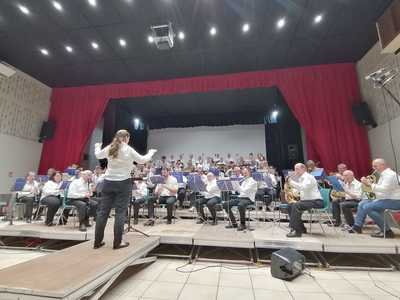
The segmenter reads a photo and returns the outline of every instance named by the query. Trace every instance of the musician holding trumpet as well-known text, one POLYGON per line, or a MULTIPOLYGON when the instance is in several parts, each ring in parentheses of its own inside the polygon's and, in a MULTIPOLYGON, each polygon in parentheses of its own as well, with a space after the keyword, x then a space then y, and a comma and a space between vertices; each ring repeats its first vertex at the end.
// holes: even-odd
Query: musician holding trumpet
POLYGON ((294 175, 297 179, 296 181, 290 176, 288 179, 288 185, 300 192, 300 199, 290 205, 290 224, 291 232, 287 234, 287 238, 297 237, 301 237, 303 233, 306 233, 306 229, 302 220, 302 215, 304 211, 309 209, 314 208, 318 209, 323 207, 322 197, 318 188, 318 184, 314 176, 308 173, 305 164, 299 163, 295 165, 294 171, 294 175))

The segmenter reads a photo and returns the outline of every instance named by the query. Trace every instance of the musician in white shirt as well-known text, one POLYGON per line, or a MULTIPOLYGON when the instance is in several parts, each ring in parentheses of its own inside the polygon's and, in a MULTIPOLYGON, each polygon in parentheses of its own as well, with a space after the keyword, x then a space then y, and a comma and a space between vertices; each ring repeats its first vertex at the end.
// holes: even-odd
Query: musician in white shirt
POLYGON ((257 183, 251 176, 251 172, 249 168, 245 167, 242 171, 244 177, 241 181, 240 186, 238 190, 239 194, 238 198, 229 200, 223 203, 223 207, 228 214, 231 222, 232 223, 225 228, 238 228, 238 232, 243 230, 246 229, 245 220, 245 214, 247 206, 255 202, 255 196, 257 189, 257 183), (240 217, 240 226, 238 227, 236 220, 232 212, 232 207, 237 206, 239 211, 240 217))
POLYGON ((256 195, 256 201, 260 202, 264 202, 266 205, 267 210, 273 199, 273 196, 275 192, 274 187, 278 186, 277 185, 277 180, 275 175, 270 173, 269 170, 268 162, 264 160, 261 164, 259 172, 263 173, 264 180, 259 182, 258 183, 258 189, 256 195), (267 183, 267 178, 268 176, 270 180, 269 180, 272 184, 272 186, 268 186, 267 183), (264 199, 267 194, 268 198, 264 199))
POLYGON ((72 181, 69 186, 67 196, 69 203, 70 204, 76 207, 78 214, 80 226, 79 225, 79 230, 85 232, 87 227, 90 227, 89 217, 95 217, 98 203, 95 200, 91 199, 93 192, 90 186, 90 181, 93 173, 89 170, 85 170, 80 173, 80 178, 72 181))
POLYGON ((217 225, 217 219, 215 206, 221 202, 221 192, 217 185, 217 181, 215 175, 210 172, 207 174, 207 178, 205 182, 206 187, 206 191, 202 193, 203 197, 197 200, 196 201, 196 207, 199 217, 197 224, 203 224, 206 220, 204 210, 204 206, 206 205, 212 217, 212 221, 211 225, 217 225))
POLYGON ((157 184, 154 194, 158 197, 159 204, 167 204, 167 224, 171 224, 172 222, 173 208, 177 199, 178 183, 177 179, 170 174, 170 170, 167 168, 162 168, 161 174, 164 178, 164 184, 157 184))
POLYGON ((25 205, 24 219, 25 219, 27 223, 31 223, 33 208, 35 198, 39 193, 39 183, 33 179, 35 179, 35 173, 33 172, 29 172, 26 177, 26 181, 21 191, 17 192, 16 199, 17 202, 24 203, 25 205))
POLYGON ((134 225, 138 224, 139 214, 139 210, 141 205, 147 205, 148 209, 148 214, 149 220, 143 225, 148 226, 153 226, 154 224, 154 205, 155 197, 149 196, 148 186, 145 181, 139 179, 135 181, 135 188, 133 191, 133 196, 134 218, 134 225))
POLYGON ((366 215, 372 218, 379 227, 380 231, 372 234, 371 237, 384 238, 382 237, 390 238, 394 238, 394 233, 391 229, 388 223, 384 224, 384 219, 383 214, 386 209, 396 210, 400 210, 400 186, 399 175, 394 171, 390 169, 384 159, 378 158, 373 161, 372 166, 379 174, 379 181, 375 184, 371 183, 366 177, 361 178, 361 182, 372 187, 372 192, 376 194, 376 199, 368 202, 363 205, 359 205, 355 223, 351 230, 360 233, 366 215))
POLYGON ((332 202, 332 209, 333 219, 335 220, 334 225, 336 227, 341 225, 341 212, 343 212, 346 222, 349 226, 354 226, 354 219, 352 211, 353 209, 357 208, 362 196, 361 182, 354 178, 354 173, 350 170, 345 170, 341 175, 343 179, 341 182, 344 190, 344 198, 338 199, 334 199, 332 202))
POLYGON ((128 145, 131 136, 127 130, 119 130, 115 135, 112 143, 101 150, 101 144, 97 143, 95 146, 95 156, 99 159, 103 159, 107 158, 108 162, 108 166, 105 175, 104 183, 102 191, 102 198, 99 204, 99 208, 97 213, 95 233, 94 250, 106 245, 103 241, 105 229, 112 206, 115 210, 114 237, 113 249, 117 249, 129 246, 129 243, 122 241, 123 230, 125 222, 128 204, 132 197, 132 184, 131 173, 134 160, 135 162, 142 164, 151 160, 156 151, 152 149, 145 155, 141 155, 128 145))
POLYGON ((48 226, 53 226, 53 220, 54 216, 62 203, 61 199, 61 195, 62 175, 60 171, 56 171, 49 179, 45 184, 42 189, 41 198, 40 203, 47 206, 47 213, 45 223, 48 226))
POLYGON ((314 176, 308 173, 305 165, 301 163, 295 164, 295 175, 298 179, 296 181, 290 178, 288 180, 289 185, 300 192, 300 200, 296 202, 290 206, 290 224, 291 232, 287 234, 287 237, 301 237, 302 233, 306 233, 306 229, 302 220, 302 215, 304 211, 309 209, 316 208, 323 208, 323 202, 321 194, 318 188, 318 184, 314 176))

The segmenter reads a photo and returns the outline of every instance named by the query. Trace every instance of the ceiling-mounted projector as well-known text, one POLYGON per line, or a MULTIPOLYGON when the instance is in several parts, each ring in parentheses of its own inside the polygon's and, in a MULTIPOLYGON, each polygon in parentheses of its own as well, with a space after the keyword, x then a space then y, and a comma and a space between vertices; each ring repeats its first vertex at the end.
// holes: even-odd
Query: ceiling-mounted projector
POLYGON ((155 44, 159 50, 167 50, 173 48, 174 44, 174 39, 175 35, 172 27, 172 23, 165 25, 151 26, 152 33, 152 37, 155 44))

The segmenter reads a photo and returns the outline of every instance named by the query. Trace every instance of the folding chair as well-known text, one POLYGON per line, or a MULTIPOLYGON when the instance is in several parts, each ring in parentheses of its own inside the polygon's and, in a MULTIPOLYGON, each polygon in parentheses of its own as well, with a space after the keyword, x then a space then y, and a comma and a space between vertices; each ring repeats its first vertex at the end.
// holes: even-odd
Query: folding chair
POLYGON ((68 182, 64 182, 63 186, 64 190, 64 193, 62 197, 62 203, 58 211, 59 211, 59 215, 57 219, 56 226, 61 225, 60 220, 61 222, 61 218, 63 218, 64 211, 67 210, 71 213, 74 218, 73 224, 74 228, 76 225, 76 221, 77 211, 76 207, 70 204, 69 203, 68 196, 68 192, 69 186, 71 182, 69 180, 68 182))
POLYGON ((327 217, 330 223, 336 232, 337 232, 332 219, 329 213, 330 207, 330 195, 331 189, 324 188, 320 188, 320 192, 322 197, 323 203, 323 208, 317 209, 313 208, 313 209, 308 210, 310 215, 309 224, 310 222, 310 232, 311 234, 312 224, 312 220, 313 214, 318 214, 318 222, 324 234, 326 233, 322 225, 321 215, 325 215, 327 217))
POLYGON ((393 227, 400 229, 400 222, 395 218, 394 214, 400 214, 400 210, 395 210, 385 209, 384 212, 383 217, 384 215, 384 238, 386 238, 386 230, 387 223, 390 223, 390 226, 393 227))

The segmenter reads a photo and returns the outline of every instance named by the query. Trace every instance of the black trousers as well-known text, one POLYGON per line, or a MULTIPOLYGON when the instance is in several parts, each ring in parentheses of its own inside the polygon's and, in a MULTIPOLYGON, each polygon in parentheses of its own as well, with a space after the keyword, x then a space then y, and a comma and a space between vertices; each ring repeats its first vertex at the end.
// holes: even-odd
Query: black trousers
POLYGON ((109 216, 112 207, 116 208, 115 209, 114 236, 114 246, 117 246, 121 244, 128 205, 132 195, 132 179, 128 179, 121 181, 114 181, 104 180, 104 183, 102 192, 102 196, 98 205, 95 232, 95 245, 99 245, 103 240, 104 236, 104 232, 109 216))
POLYGON ((156 199, 156 198, 151 196, 147 196, 143 198, 134 199, 133 201, 134 213, 134 219, 136 219, 137 220, 139 216, 139 210, 141 205, 146 204, 148 207, 148 217, 151 219, 155 218, 154 217, 154 203, 156 199))
POLYGON ((204 211, 204 207, 205 205, 208 207, 208 211, 209 210, 213 220, 216 221, 217 217, 216 214, 216 210, 215 206, 222 201, 220 197, 213 197, 208 199, 204 198, 201 198, 196 200, 196 208, 198 213, 204 220, 206 219, 204 211))
POLYGON ((59 197, 55 196, 47 196, 41 200, 41 202, 42 204, 47 206, 47 213, 46 217, 45 224, 51 224, 56 213, 62 203, 62 201, 59 197))
POLYGON ((354 219, 352 210, 358 207, 359 201, 360 200, 355 199, 351 199, 347 200, 343 199, 340 199, 336 201, 332 201, 332 213, 336 224, 341 224, 341 213, 342 211, 345 218, 346 223, 351 226, 355 225, 354 224, 354 219))
POLYGON ((271 204, 273 198, 272 197, 272 193, 271 189, 267 188, 261 188, 257 190, 255 197, 256 201, 263 202, 265 203, 267 207, 271 204), (269 197, 265 198, 266 194, 269 197))
POLYGON ((85 198, 81 198, 83 199, 69 199, 69 203, 77 208, 79 222, 82 223, 86 221, 91 217, 95 217, 96 215, 97 208, 98 204, 97 201, 91 199, 85 198))
POLYGON ((240 223, 245 226, 245 220, 246 222, 245 215, 247 206, 253 203, 249 198, 241 198, 239 197, 235 199, 232 199, 223 203, 223 207, 225 210, 229 215, 230 220, 232 224, 236 224, 237 223, 232 211, 232 207, 237 206, 239 211, 240 219, 240 223))
POLYGON ((313 200, 304 200, 298 201, 290 205, 289 204, 290 223, 290 227, 291 229, 296 231, 297 232, 302 233, 303 229, 305 228, 302 219, 302 215, 304 211, 314 208, 316 209, 323 208, 323 201, 320 199, 315 199, 313 200))
POLYGON ((33 210, 34 203, 35 199, 34 197, 28 197, 24 196, 17 199, 17 202, 26 204, 25 205, 24 218, 26 219, 30 219, 32 218, 33 210))
POLYGON ((179 188, 177 194, 177 198, 179 203, 179 207, 183 207, 183 203, 185 199, 186 193, 186 188, 179 188))

